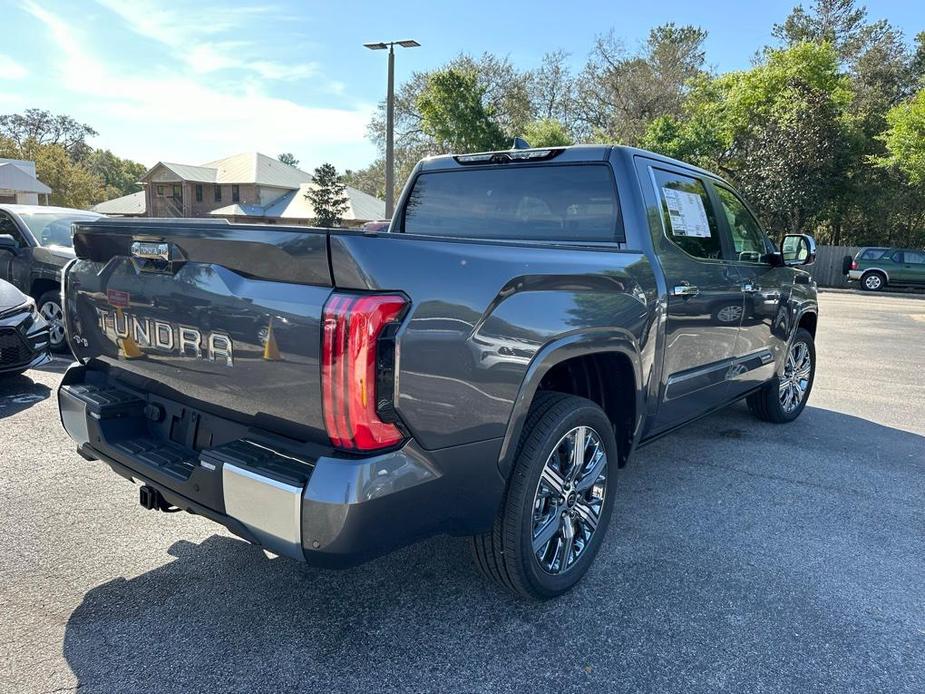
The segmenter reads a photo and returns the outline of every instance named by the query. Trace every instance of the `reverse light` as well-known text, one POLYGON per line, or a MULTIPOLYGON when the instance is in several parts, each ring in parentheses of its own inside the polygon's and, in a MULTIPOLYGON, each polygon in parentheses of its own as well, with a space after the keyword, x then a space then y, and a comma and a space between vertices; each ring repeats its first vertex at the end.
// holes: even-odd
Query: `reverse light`
POLYGON ((393 358, 394 350, 391 345, 379 345, 384 332, 397 325, 408 303, 404 296, 393 294, 359 294, 333 293, 325 304, 323 314, 322 355, 322 402, 325 426, 332 444, 339 449, 365 452, 393 446, 402 440, 403 434, 394 423, 382 420, 377 405, 377 391, 394 388, 394 363, 383 363, 393 358), (391 377, 392 383, 382 383, 382 376, 391 377))

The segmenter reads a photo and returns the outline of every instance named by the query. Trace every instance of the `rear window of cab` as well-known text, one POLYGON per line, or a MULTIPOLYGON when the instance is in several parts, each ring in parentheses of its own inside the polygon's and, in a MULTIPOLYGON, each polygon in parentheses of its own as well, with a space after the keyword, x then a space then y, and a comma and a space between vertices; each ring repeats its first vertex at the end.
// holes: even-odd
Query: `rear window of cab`
POLYGON ((504 165, 491 167, 425 172, 418 175, 405 204, 402 227, 404 233, 444 237, 591 242, 625 241, 619 222, 618 201, 612 172, 607 164, 529 166, 504 165))

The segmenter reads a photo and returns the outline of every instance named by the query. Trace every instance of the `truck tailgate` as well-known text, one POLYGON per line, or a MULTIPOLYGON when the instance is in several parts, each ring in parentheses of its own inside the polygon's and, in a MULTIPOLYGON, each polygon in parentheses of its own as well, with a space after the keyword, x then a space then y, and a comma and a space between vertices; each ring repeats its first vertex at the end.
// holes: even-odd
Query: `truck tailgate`
POLYGON ((65 315, 72 346, 78 358, 105 364, 119 378, 202 409, 307 440, 326 441, 321 404, 320 366, 322 308, 332 289, 326 231, 318 229, 281 229, 177 220, 119 221, 77 224, 73 240, 77 258, 68 269, 65 284, 65 315))

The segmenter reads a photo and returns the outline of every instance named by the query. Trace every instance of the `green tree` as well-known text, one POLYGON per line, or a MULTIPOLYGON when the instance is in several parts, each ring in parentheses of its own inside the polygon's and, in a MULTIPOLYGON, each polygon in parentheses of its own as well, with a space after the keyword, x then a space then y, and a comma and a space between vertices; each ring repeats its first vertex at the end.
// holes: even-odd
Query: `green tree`
POLYGON ((12 140, 18 148, 23 148, 29 143, 41 145, 60 145, 75 162, 81 160, 91 151, 86 139, 99 135, 90 125, 80 123, 70 116, 62 114, 53 115, 47 110, 31 108, 26 110, 21 114, 10 114, 0 115, 0 135, 12 140))
POLYGON ((772 34, 789 46, 806 42, 830 44, 834 48, 839 59, 849 61, 857 57, 876 34, 884 29, 883 23, 869 24, 867 20, 867 9, 856 4, 855 0, 814 0, 808 11, 801 5, 795 6, 784 22, 773 27, 772 34))
POLYGON ((26 140, 21 145, 8 137, 0 135, 0 157, 35 161, 37 178, 53 189, 49 199, 50 204, 81 209, 89 207, 107 198, 107 189, 102 179, 89 171, 85 166, 72 160, 66 148, 60 144, 41 144, 33 140, 26 140))
POLYGON ((695 26, 679 26, 669 23, 652 29, 641 51, 629 54, 613 32, 598 39, 587 63, 576 84, 576 99, 580 122, 579 131, 580 135, 632 145, 638 145, 650 122, 660 117, 680 117, 690 81, 702 75, 705 56, 703 46, 707 33, 695 26))
POLYGON ((827 44, 802 43, 786 49, 766 51, 763 62, 749 70, 694 81, 680 118, 668 116, 652 121, 641 140, 647 147, 720 170, 738 184, 774 229, 810 232, 820 220, 820 213, 830 209, 834 193, 844 185, 843 175, 849 133, 845 113, 852 97, 846 79, 839 73, 836 52, 827 44))
POLYGON ((544 55, 538 68, 527 74, 527 90, 529 95, 531 115, 536 121, 551 119, 559 121, 570 134, 576 123, 575 94, 576 82, 568 64, 569 54, 563 51, 554 51, 544 55))
POLYGON ((92 149, 82 163, 89 173, 100 178, 106 189, 106 197, 117 197, 137 192, 142 189, 138 181, 146 172, 146 167, 140 163, 118 157, 109 150, 92 149))
POLYGON ((555 147, 572 145, 574 141, 565 126, 559 121, 553 118, 545 118, 528 124, 523 132, 523 138, 533 147, 555 147))
POLYGON ((877 162, 884 167, 894 167, 906 175, 914 185, 925 185, 925 87, 909 101, 898 105, 889 111, 886 118, 888 126, 881 138, 888 153, 877 162))
POLYGON ((105 185, 101 179, 71 159, 65 147, 59 144, 33 145, 29 142, 24 152, 26 158, 34 161, 36 165, 36 173, 38 178, 53 189, 49 202, 53 205, 83 209, 87 208, 107 198, 105 185))
POLYGON ((316 225, 323 227, 336 227, 340 225, 343 215, 349 207, 349 199, 347 195, 345 186, 338 174, 336 169, 332 164, 326 163, 314 169, 312 185, 305 196, 313 206, 316 225))
POLYGON ((292 153, 288 152, 278 154, 277 158, 280 162, 294 167, 298 167, 299 161, 292 153))
POLYGON ((433 140, 442 150, 462 153, 502 149, 509 145, 509 138, 494 119, 494 110, 484 102, 486 88, 478 84, 475 72, 450 68, 430 74, 424 89, 417 98, 417 108, 421 115, 420 125, 422 132, 433 140))

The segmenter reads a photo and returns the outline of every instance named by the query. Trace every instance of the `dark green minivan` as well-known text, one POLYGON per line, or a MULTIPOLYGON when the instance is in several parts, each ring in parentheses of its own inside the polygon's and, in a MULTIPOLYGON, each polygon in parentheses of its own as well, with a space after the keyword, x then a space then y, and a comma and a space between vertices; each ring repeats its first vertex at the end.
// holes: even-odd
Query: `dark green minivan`
POLYGON ((901 286, 925 286, 925 251, 921 250, 878 247, 862 248, 851 262, 847 272, 848 280, 858 281, 863 289, 873 291, 882 289, 888 285, 901 286))

